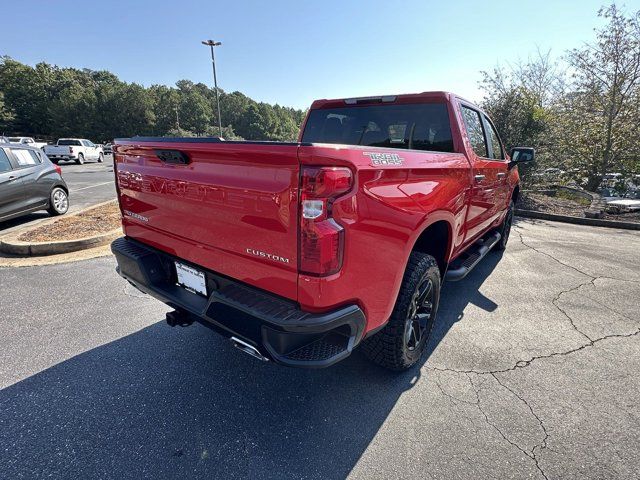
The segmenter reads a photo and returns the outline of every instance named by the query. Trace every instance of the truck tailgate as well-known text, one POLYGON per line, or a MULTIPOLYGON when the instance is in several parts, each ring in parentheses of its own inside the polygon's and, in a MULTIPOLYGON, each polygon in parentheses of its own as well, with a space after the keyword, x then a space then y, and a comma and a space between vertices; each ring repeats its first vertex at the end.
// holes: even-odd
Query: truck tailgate
POLYGON ((222 142, 200 139, 174 141, 167 139, 134 139, 116 140, 114 147, 114 165, 125 234, 187 261, 294 300, 297 296, 297 232, 299 165, 296 144, 260 142, 222 142))

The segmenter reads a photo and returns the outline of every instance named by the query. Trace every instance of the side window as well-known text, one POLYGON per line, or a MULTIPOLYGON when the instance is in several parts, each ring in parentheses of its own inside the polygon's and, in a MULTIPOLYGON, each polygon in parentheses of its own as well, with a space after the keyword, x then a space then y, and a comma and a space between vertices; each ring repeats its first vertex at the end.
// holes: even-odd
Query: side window
POLYGON ((12 152, 16 158, 20 166, 31 166, 40 163, 40 160, 35 153, 29 150, 23 149, 12 149, 12 152))
POLYGON ((12 166, 7 155, 4 150, 0 147, 0 173, 6 172, 12 170, 12 166))
POLYGON ((461 106, 462 115, 470 142, 473 149, 477 156, 488 158, 488 149, 480 116, 478 112, 465 106, 461 106))
POLYGON ((489 120, 488 117, 484 116, 485 123, 488 127, 487 130, 489 134, 491 142, 491 147, 492 151, 491 154, 491 158, 500 160, 504 159, 504 155, 500 140, 496 131, 492 124, 489 120))
POLYGON ((42 159, 39 153, 35 151, 31 150, 28 150, 28 152, 32 157, 37 164, 42 163, 42 159))

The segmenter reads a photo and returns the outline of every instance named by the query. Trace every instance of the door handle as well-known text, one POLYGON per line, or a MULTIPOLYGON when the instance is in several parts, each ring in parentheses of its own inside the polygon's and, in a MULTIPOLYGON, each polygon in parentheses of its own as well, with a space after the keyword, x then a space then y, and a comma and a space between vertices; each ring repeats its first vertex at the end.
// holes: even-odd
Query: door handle
POLYGON ((12 175, 7 178, 11 181, 16 179, 17 177, 13 175, 12 175))
POLYGON ((500 179, 502 179, 506 177, 506 173, 502 172, 498 172, 500 173, 497 173, 497 177, 500 179))
POLYGON ((480 182, 481 182, 485 179, 485 175, 484 175, 479 174, 474 176, 475 181, 479 183, 480 182))

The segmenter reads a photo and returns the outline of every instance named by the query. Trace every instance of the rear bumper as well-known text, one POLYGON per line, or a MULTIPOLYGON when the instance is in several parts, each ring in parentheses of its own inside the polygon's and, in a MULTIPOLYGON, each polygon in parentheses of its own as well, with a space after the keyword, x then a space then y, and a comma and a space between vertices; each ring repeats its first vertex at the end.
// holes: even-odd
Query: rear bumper
POLYGON ((173 308, 190 316, 195 320, 227 337, 236 337, 255 347, 263 356, 280 364, 298 367, 320 368, 329 366, 347 357, 363 337, 366 322, 364 314, 358 306, 351 305, 320 314, 303 312, 297 303, 255 288, 195 265, 197 269, 205 273, 208 297, 192 293, 177 285, 174 260, 185 262, 166 253, 126 237, 121 237, 110 245, 118 263, 117 272, 142 291, 151 295, 173 308))

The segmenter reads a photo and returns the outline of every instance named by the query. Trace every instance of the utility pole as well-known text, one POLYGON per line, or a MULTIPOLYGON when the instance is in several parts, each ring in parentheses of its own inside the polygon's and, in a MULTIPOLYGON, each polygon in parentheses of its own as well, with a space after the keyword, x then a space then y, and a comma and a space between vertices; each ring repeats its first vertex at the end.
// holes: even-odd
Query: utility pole
POLYGON ((222 135, 221 116, 220 109, 219 94, 217 84, 216 70, 215 61, 214 47, 221 46, 221 42, 215 42, 212 40, 201 41, 202 45, 210 46, 212 65, 213 70, 214 84, 216 96, 217 112, 218 119, 219 135, 222 139, 222 135))

